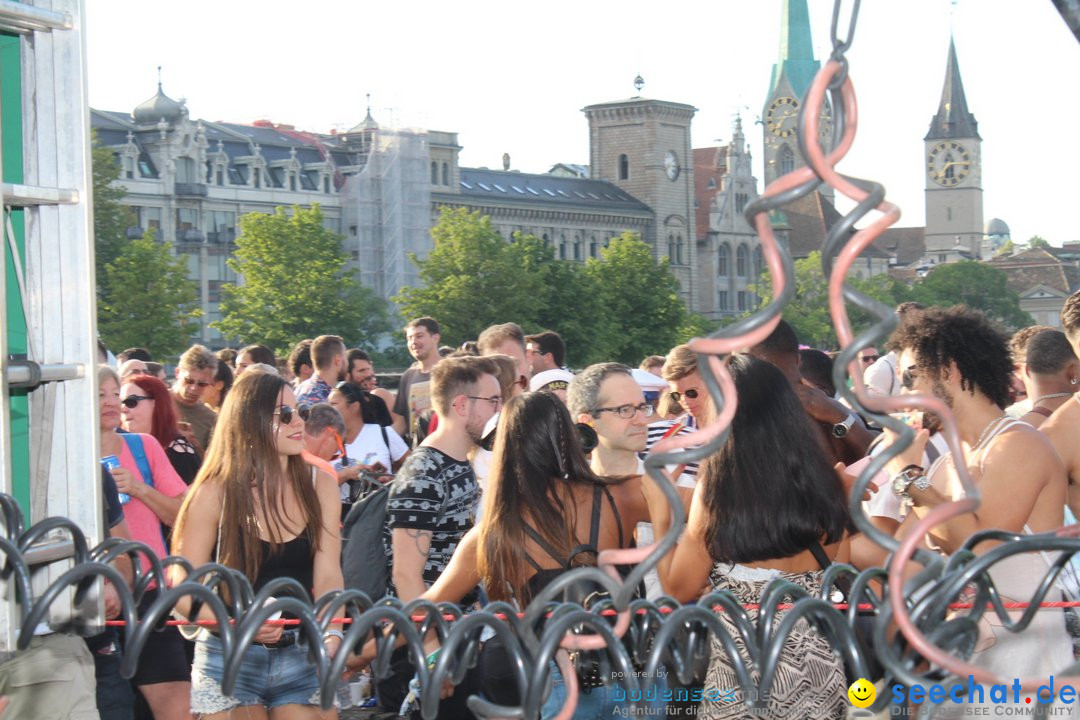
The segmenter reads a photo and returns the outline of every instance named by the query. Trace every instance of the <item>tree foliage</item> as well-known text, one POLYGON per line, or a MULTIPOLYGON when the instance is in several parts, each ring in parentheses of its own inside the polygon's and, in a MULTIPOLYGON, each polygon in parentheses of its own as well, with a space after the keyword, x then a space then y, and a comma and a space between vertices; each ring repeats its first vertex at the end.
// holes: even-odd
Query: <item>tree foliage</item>
POLYGON ((1029 249, 1042 248, 1046 249, 1051 247, 1049 242, 1040 236, 1036 235, 1029 239, 1027 244, 1029 249))
POLYGON ((507 242, 484 215, 460 209, 444 209, 432 233, 434 248, 425 260, 414 258, 423 286, 405 288, 395 300, 406 317, 433 316, 441 323, 443 341, 453 345, 476 338, 483 329, 494 323, 515 321, 528 333, 547 329, 557 331, 566 342, 569 365, 578 366, 604 360, 619 360, 636 365, 645 354, 664 353, 693 334, 701 334, 708 323, 687 311, 678 296, 678 283, 665 262, 655 263, 647 246, 631 234, 614 239, 601 255, 582 264, 557 260, 553 249, 535 236, 517 233, 507 242))
POLYGON ((924 304, 946 307, 961 304, 982 311, 1012 331, 1035 323, 1030 315, 1021 309, 1017 293, 1008 289, 1006 272, 985 263, 974 261, 962 261, 937 266, 912 288, 913 299, 924 304))
POLYGON ((115 348, 138 346, 147 348, 156 359, 175 356, 185 348, 197 328, 196 320, 202 313, 197 305, 198 295, 195 283, 189 279, 185 260, 174 256, 170 244, 157 242, 152 231, 147 231, 144 237, 126 242, 119 255, 104 267, 104 279, 99 284, 98 325, 100 336, 107 346, 115 348))
POLYGON ((321 209, 317 205, 307 210, 294 205, 290 214, 280 206, 273 215, 252 213, 239 218, 240 232, 233 257, 228 260, 228 266, 241 277, 241 284, 222 286, 221 320, 212 325, 237 344, 262 343, 284 356, 298 340, 321 334, 341 335, 348 345, 373 344, 390 328, 386 303, 356 280, 354 270, 348 268, 341 237, 324 227, 321 209))
MULTIPOLYGON (((795 278, 795 296, 783 312, 783 317, 794 329, 800 342, 818 348, 834 348, 838 346, 835 330, 835 324, 830 316, 828 302, 828 283, 822 267, 820 252, 814 251, 808 257, 794 260, 795 278)), ((864 279, 849 276, 847 282, 851 287, 888 306, 892 307, 909 298, 907 288, 886 274, 864 279)), ((856 333, 866 329, 876 321, 875 317, 853 305, 848 303, 847 310, 853 328, 856 333)), ((753 291, 763 298, 762 304, 769 302, 772 297, 771 275, 765 269, 753 291)))
POLYGON ((95 266, 100 298, 101 285, 106 275, 106 266, 118 258, 130 242, 127 236, 127 229, 135 225, 131 210, 120 203, 127 192, 114 182, 120 178, 120 169, 113 156, 112 151, 99 145, 95 136, 92 151, 92 184, 94 219, 95 266))

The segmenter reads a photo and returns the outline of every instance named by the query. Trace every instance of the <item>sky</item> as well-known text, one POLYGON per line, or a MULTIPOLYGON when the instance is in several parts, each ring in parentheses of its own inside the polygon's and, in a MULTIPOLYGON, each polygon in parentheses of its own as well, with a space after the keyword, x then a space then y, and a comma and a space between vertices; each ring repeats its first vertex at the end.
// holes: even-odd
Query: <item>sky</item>
MULTIPOLYGON (((92 108, 129 111, 154 94, 160 64, 165 94, 187 100, 191 117, 242 123, 264 118, 316 132, 348 129, 363 120, 369 93, 373 116, 382 125, 458 132, 461 166, 501 168, 502 153, 510 153, 512 169, 542 174, 557 162, 588 164, 586 105, 636 96, 632 81, 639 73, 645 81, 642 97, 688 103, 698 109, 691 129, 694 148, 728 142, 736 113, 742 116, 761 191, 761 116, 772 66, 778 55, 781 0, 576 0, 530 4, 484 0, 388 2, 357 0, 189 0, 181 5, 161 0, 105 0, 86 4, 89 97, 92 108)), ((859 103, 859 126, 853 149, 838 165, 842 173, 878 180, 903 212, 898 227, 924 224, 924 141, 941 96, 950 31, 955 39, 967 99, 982 136, 984 217, 1005 219, 1016 242, 1038 235, 1055 245, 1080 239, 1073 168, 1080 166, 1080 146, 1070 132, 1080 124, 1080 93, 1076 93, 1080 46, 1048 0, 864 0, 848 59, 859 103)), ((832 2, 808 0, 816 58, 828 56, 832 2)), ((852 206, 838 198, 841 211, 852 206)))

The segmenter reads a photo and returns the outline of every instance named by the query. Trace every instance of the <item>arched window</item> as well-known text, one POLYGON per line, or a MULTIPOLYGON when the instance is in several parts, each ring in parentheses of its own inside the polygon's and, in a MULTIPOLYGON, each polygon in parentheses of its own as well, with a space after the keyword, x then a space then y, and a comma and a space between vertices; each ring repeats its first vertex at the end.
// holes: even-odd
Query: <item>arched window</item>
POLYGON ((618 176, 619 180, 625 180, 629 179, 629 160, 627 154, 621 154, 619 157, 618 176))
POLYGON ((736 275, 739 277, 746 277, 748 272, 748 251, 746 245, 740 245, 737 250, 736 257, 736 275))
POLYGON ((449 173, 449 168, 448 163, 444 162, 442 164, 442 184, 446 186, 450 186, 449 173))
POLYGON ((755 278, 760 277, 763 267, 763 257, 761 247, 759 246, 754 248, 753 257, 753 270, 755 278))
POLYGON ((559 250, 558 248, 559 259, 565 260, 567 258, 565 234, 560 234, 559 239, 559 250))
POLYGON ((542 234, 542 240, 544 245, 546 246, 550 244, 550 239, 547 233, 542 234))
POLYGON ((795 157, 793 152, 789 146, 783 145, 779 153, 779 158, 780 174, 787 174, 795 170, 795 157))
POLYGON ((590 257, 596 258, 598 253, 598 245, 597 240, 595 235, 592 235, 590 242, 590 257))
POLYGON ((726 244, 721 244, 718 249, 717 264, 717 273, 719 277, 724 278, 728 277, 730 274, 730 247, 726 244))
POLYGON ((675 265, 676 256, 674 235, 670 232, 667 239, 667 244, 668 250, 667 255, 671 263, 675 265))
POLYGON ((582 244, 581 235, 575 234, 573 242, 573 258, 576 262, 582 260, 581 254, 582 248, 582 244))
POLYGON ((438 163, 432 160, 431 165, 431 184, 434 185, 438 184, 438 163))
POLYGON ((681 265, 685 264, 684 249, 684 245, 682 235, 677 233, 676 238, 676 246, 677 264, 681 265))

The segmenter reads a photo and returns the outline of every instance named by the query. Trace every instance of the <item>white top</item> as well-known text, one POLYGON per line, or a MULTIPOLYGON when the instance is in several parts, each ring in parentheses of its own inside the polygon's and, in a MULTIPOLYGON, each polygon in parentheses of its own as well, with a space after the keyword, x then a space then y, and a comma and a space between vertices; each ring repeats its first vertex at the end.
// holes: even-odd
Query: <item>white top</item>
MULTIPOLYGON (((389 446, 384 442, 380 426, 374 423, 366 423, 353 441, 345 446, 346 453, 351 462, 366 465, 370 465, 379 462, 386 468, 386 473, 390 473, 393 464, 408 452, 408 447, 399 435, 390 427, 386 427, 386 434, 389 446)), ((343 502, 347 502, 349 497, 349 487, 347 483, 340 485, 340 493, 343 502)), ((340 463, 335 462, 335 468, 340 468, 340 463)))
POLYGON ((901 384, 897 374, 898 355, 894 352, 890 352, 881 356, 864 371, 863 379, 869 395, 884 396, 899 395, 901 388, 901 384))

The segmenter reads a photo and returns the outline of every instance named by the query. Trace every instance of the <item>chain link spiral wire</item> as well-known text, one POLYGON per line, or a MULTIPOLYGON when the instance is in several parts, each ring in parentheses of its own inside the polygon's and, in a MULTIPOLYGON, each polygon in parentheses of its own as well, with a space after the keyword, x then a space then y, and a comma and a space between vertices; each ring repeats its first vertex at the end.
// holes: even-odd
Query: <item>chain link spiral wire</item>
MULTIPOLYGON (((842 0, 835 1, 832 22, 832 54, 813 82, 799 113, 798 138, 807 165, 777 179, 744 212, 757 231, 772 281, 773 298, 766 306, 707 337, 691 341, 703 382, 717 409, 717 419, 694 434, 664 438, 644 461, 647 474, 662 488, 672 512, 671 529, 650 547, 600 552, 599 567, 567 571, 543 590, 522 613, 507 603, 494 603, 466 615, 455 605, 385 598, 377 602, 355 590, 336 591, 314 601, 295 579, 276 579, 257 593, 239 572, 216 563, 193 569, 182 557, 157 558, 149 547, 134 541, 110 539, 90 549, 81 530, 66 518, 48 518, 26 528, 21 510, 10 496, 0 494, 0 509, 7 535, 0 538, 4 564, 0 577, 19 607, 18 650, 25 650, 53 603, 73 587, 77 606, 101 577, 110 581, 117 591, 125 634, 121 675, 131 678, 148 639, 167 619, 180 598, 191 597, 194 615, 205 604, 216 620, 225 660, 223 693, 233 691, 241 661, 262 624, 282 610, 292 614, 320 677, 322 708, 331 708, 347 655, 375 637, 378 652, 372 666, 377 677, 388 672, 391 653, 399 640, 407 647, 420 684, 419 711, 428 720, 436 716, 443 683, 458 684, 478 659, 485 631, 501 641, 522 704, 502 707, 477 694, 467 699, 470 709, 483 718, 535 718, 551 689, 551 667, 559 667, 568 696, 559 718, 571 718, 578 698, 578 679, 565 651, 596 651, 608 677, 616 677, 637 709, 644 710, 644 691, 661 668, 686 686, 694 680, 695 668, 708 659, 712 637, 720 643, 752 709, 764 709, 786 641, 798 622, 808 622, 828 641, 853 677, 867 677, 870 652, 886 668, 886 686, 970 675, 983 684, 1002 680, 967 662, 974 648, 977 622, 988 605, 1009 632, 1023 632, 1080 544, 1077 526, 1033 536, 992 531, 979 533, 946 560, 920 543, 935 524, 979 507, 980 495, 961 462, 956 464, 965 495, 930 511, 903 543, 875 528, 859 502, 874 476, 915 437, 911 429, 888 413, 917 407, 940 415, 951 451, 963 457, 955 421, 949 409, 933 397, 870 397, 862 383, 857 351, 883 341, 897 326, 893 310, 846 285, 847 271, 860 252, 900 216, 878 182, 840 175, 833 169, 853 145, 858 111, 845 55, 853 42, 859 2, 852 3, 845 37, 840 37, 842 0), (828 233, 821 254, 840 351, 834 369, 834 382, 853 409, 898 434, 899 441, 871 460, 851 489, 850 510, 859 531, 892 554, 886 567, 857 571, 847 564, 828 567, 819 597, 779 578, 766 586, 756 621, 729 591, 711 592, 695 604, 680 605, 667 597, 653 602, 635 598, 636 587, 676 543, 685 525, 682 504, 664 466, 703 460, 724 445, 738 400, 723 358, 760 342, 771 333, 794 294, 794 261, 774 235, 768 214, 825 185, 857 203, 828 233), (1021 552, 1059 553, 1018 619, 1012 619, 987 572, 991 567, 1021 552), (35 596, 26 554, 36 541, 58 533, 72 540, 73 566, 35 596), (329 658, 320 639, 332 620, 343 616, 349 620, 339 652, 329 658), (833 114, 832 149, 826 153, 819 144, 819 120, 826 96, 833 114), (846 311, 849 303, 879 319, 869 329, 854 337, 846 311), (564 600, 583 588, 599 589, 610 598, 587 609, 564 600), (854 576, 846 612, 830 603, 838 577, 854 576), (865 647, 853 629, 860 612, 873 614, 872 647, 865 647), (135 578, 132 590, 110 563, 121 556, 131 557, 135 578), (424 637, 433 631, 443 649, 430 669, 424 654, 424 637), (973 586, 976 600, 966 612, 951 611, 948 605, 973 586), (174 564, 185 568, 188 579, 170 587, 165 575, 174 564), (135 610, 148 589, 156 585, 160 594, 141 616, 135 610), (987 538, 1006 542, 978 556, 971 549, 987 538), (614 570, 616 564, 637 564, 623 581, 614 570), (874 213, 879 216, 860 230, 855 227, 874 213), (725 613, 735 633, 719 618, 725 613)), ((91 635, 102 628, 88 626, 76 613, 62 630, 91 635)), ((1080 682, 1075 664, 1058 683, 1080 682)), ((871 710, 881 711, 892 699, 882 692, 871 710)), ((1046 683, 1045 678, 1022 678, 1023 689, 1046 683)))

